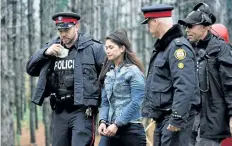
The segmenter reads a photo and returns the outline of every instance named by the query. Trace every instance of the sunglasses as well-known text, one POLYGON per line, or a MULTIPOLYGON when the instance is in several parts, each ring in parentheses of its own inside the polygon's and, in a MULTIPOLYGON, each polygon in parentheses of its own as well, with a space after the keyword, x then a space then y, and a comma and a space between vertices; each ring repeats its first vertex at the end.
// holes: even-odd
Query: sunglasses
POLYGON ((191 29, 192 28, 197 25, 200 25, 198 24, 185 24, 184 27, 187 28, 191 29))

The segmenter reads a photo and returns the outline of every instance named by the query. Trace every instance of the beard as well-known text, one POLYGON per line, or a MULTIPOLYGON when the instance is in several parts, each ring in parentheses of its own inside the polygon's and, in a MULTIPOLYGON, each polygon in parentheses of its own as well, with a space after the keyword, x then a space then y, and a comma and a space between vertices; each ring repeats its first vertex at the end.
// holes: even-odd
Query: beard
POLYGON ((73 44, 75 41, 77 37, 76 38, 76 34, 73 38, 68 38, 66 37, 62 38, 62 42, 67 46, 73 45, 73 44))

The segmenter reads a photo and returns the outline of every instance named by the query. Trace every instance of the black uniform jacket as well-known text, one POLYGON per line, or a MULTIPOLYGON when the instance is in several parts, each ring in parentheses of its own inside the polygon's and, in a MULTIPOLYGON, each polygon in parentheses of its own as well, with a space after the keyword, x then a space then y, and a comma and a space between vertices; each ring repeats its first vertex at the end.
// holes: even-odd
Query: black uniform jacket
MULTIPOLYGON (((101 69, 101 67, 106 56, 104 49, 104 45, 101 43, 92 39, 85 34, 79 33, 79 37, 75 44, 75 48, 77 51, 77 55, 75 59, 74 74, 74 105, 97 106, 99 103, 99 97, 100 91, 98 81, 98 75, 101 69)), ((32 102, 41 106, 45 97, 49 96, 51 92, 47 86, 47 75, 49 72, 49 67, 52 62, 54 58, 44 56, 44 53, 48 47, 55 43, 59 42, 59 38, 57 38, 43 48, 37 51, 34 55, 30 57, 26 67, 28 74, 32 76, 39 76, 39 78, 35 92, 34 96, 32 98, 32 102)))
POLYGON ((199 84, 196 72, 196 60, 195 53, 190 44, 183 36, 182 30, 179 25, 175 25, 168 30, 162 38, 157 40, 155 44, 155 50, 154 50, 150 61, 149 66, 146 83, 146 91, 142 109, 142 115, 145 117, 153 118, 157 121, 162 120, 166 114, 171 116, 169 123, 177 127, 183 128, 186 124, 190 113, 193 106, 196 105, 196 106, 200 104, 199 89, 199 84))
POLYGON ((200 41, 194 48, 197 52, 199 77, 201 94, 202 104, 201 114, 200 129, 200 133, 201 137, 210 138, 223 138, 230 137, 229 126, 229 119, 232 115, 232 50, 231 46, 224 41, 213 35, 209 33, 204 40, 200 41))

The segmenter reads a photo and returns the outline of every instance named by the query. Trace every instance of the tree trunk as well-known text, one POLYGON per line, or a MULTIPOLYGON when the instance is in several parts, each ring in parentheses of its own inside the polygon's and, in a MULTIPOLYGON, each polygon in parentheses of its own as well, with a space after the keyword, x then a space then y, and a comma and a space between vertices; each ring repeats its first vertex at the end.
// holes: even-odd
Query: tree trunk
POLYGON ((94 15, 96 12, 94 12, 94 6, 95 8, 94 4, 94 0, 88 0, 88 4, 89 2, 88 7, 90 11, 89 15, 90 16, 86 18, 91 18, 86 21, 90 22, 88 24, 91 29, 89 29, 89 32, 91 33, 89 33, 92 38, 94 35, 94 31, 95 27, 94 29, 95 23, 94 25, 95 21, 94 18, 95 20, 94 15))
POLYGON ((100 28, 101 32, 101 35, 100 40, 103 41, 104 41, 104 39, 106 35, 106 28, 104 28, 108 26, 106 25, 107 17, 105 11, 105 6, 104 8, 105 1, 104 0, 100 0, 101 5, 100 8, 100 21, 101 19, 100 24, 101 30, 100 28))
MULTIPOLYGON (((15 105, 14 100, 15 102, 15 87, 14 80, 15 76, 13 60, 14 56, 13 43, 13 38, 15 34, 13 34, 13 30, 12 32, 14 26, 13 25, 13 11, 10 11, 13 9, 13 5, 14 1, 8 1, 8 12, 9 20, 7 24, 6 29, 8 26, 8 33, 7 38, 8 36, 8 43, 7 41, 8 47, 8 66, 9 72, 7 73, 11 76, 8 77, 10 77, 8 81, 9 81, 9 87, 8 85, 9 91, 9 96, 6 98, 9 98, 9 106, 10 106, 9 110, 10 112, 8 116, 9 116, 10 122, 9 124, 11 131, 9 131, 9 134, 14 138, 15 137, 14 132, 14 121, 13 123, 14 115, 13 107, 12 109, 11 107, 15 105)), ((14 139, 11 140, 13 141, 9 143, 14 143, 14 139)))
POLYGON ((225 17, 227 21, 226 24, 227 28, 229 32, 230 43, 232 44, 232 14, 231 16, 232 12, 232 0, 226 0, 227 8, 226 6, 227 11, 227 15, 225 17))
MULTIPOLYGON (((16 112, 16 116, 17 130, 17 134, 21 135, 21 116, 22 110, 21 112, 20 95, 21 88, 20 90, 21 80, 21 75, 23 72, 20 67, 20 59, 19 61, 20 55, 20 51, 21 51, 19 46, 18 39, 19 38, 18 27, 13 27, 12 29, 13 35, 12 42, 13 40, 14 57, 14 69, 17 74, 17 77, 14 78, 15 92, 15 96, 16 112)), ((13 26, 17 26, 18 24, 17 19, 18 21, 17 13, 18 15, 18 10, 17 8, 18 2, 19 1, 16 0, 12 1, 13 9, 13 20, 12 22, 13 26)))
MULTIPOLYGON (((32 144, 36 144, 36 140, 35 127, 35 104, 34 104, 29 101, 30 103, 29 102, 30 110, 30 141, 32 144)), ((32 84, 32 81, 31 82, 32 84)))
POLYGON ((100 24, 100 20, 101 22, 100 17, 100 11, 101 13, 100 8, 100 0, 97 0, 96 3, 96 10, 97 8, 96 18, 97 18, 99 19, 95 19, 96 23, 96 34, 95 38, 98 40, 100 40, 100 35, 101 37, 100 30, 101 32, 100 28, 101 30, 100 24))
POLYGON ((38 128, 38 110, 36 105, 34 111, 35 109, 35 127, 37 131, 38 128))
MULTIPOLYGON (((28 21, 28 40, 29 54, 31 55, 33 54, 35 50, 33 49, 34 47, 34 28, 33 11, 33 1, 29 0, 27 1, 28 5, 28 17, 27 15, 28 21)), ((36 143, 35 132, 35 104, 34 104, 30 102, 29 101, 30 109, 30 134, 31 138, 30 139, 31 143, 35 144, 36 143)), ((35 81, 33 77, 31 77, 30 80, 31 97, 32 97, 34 92, 35 86, 35 81)))
POLYGON ((19 67, 23 70, 21 74, 20 73, 21 78, 20 89, 21 90, 20 92, 21 114, 21 120, 23 120, 23 116, 26 111, 27 107, 27 100, 25 92, 26 91, 25 86, 25 71, 26 65, 25 67, 26 61, 26 54, 29 54, 25 52, 27 52, 26 45, 26 37, 24 36, 28 35, 26 33, 26 25, 24 25, 26 21, 25 8, 26 10, 25 2, 22 1, 24 0, 20 0, 20 31, 19 29, 20 38, 19 45, 20 43, 19 49, 20 47, 20 53, 19 51, 20 56, 19 60, 20 64, 19 67))
MULTIPOLYGON (((45 43, 49 41, 51 36, 52 36, 53 32, 54 29, 50 29, 53 28, 55 26, 50 17, 47 17, 48 15, 51 16, 54 14, 54 10, 56 9, 51 9, 51 7, 54 7, 54 3, 53 1, 41 0, 40 3, 40 20, 44 20, 42 21, 40 21, 40 36, 41 40, 40 44, 40 48, 43 48, 45 44, 45 43), (51 27, 48 27, 49 26, 51 27)), ((46 146, 50 146, 51 141, 52 141, 51 137, 52 132, 51 131, 51 111, 49 98, 45 98, 42 108, 43 114, 43 121, 45 128, 45 142, 46 146)), ((74 6, 71 3, 72 7, 72 11, 75 7, 75 4, 74 6)))
POLYGON ((116 11, 115 6, 115 2, 117 1, 111 1, 111 9, 112 7, 111 11, 110 22, 110 32, 116 31, 115 30, 115 9, 116 11))
POLYGON ((70 3, 71 9, 72 10, 70 11, 75 12, 76 8, 76 4, 77 6, 76 1, 78 0, 71 0, 71 5, 70 3))
POLYGON ((51 123, 51 113, 50 102, 48 98, 47 97, 44 101, 43 106, 43 120, 45 127, 45 142, 46 146, 50 146, 50 144, 52 140, 52 135, 51 137, 52 132, 51 131, 52 127, 50 126, 52 126, 51 123))
MULTIPOLYGON (((130 3, 130 14, 131 12, 130 16, 131 15, 130 19, 129 28, 129 33, 128 31, 130 38, 129 37, 130 41, 133 41, 133 2, 135 1, 131 0, 129 1, 130 3)), ((133 45, 133 44, 132 43, 132 45, 133 45)))
POLYGON ((25 92, 26 91, 25 84, 25 75, 24 71, 26 67, 26 65, 25 65, 28 57, 27 56, 28 54, 26 42, 27 37, 24 37, 27 35, 26 30, 27 25, 26 24, 27 18, 25 12, 26 8, 27 10, 26 4, 27 2, 20 0, 20 33, 19 32, 20 36, 20 68, 23 70, 21 74, 21 82, 20 86, 21 92, 20 90, 21 108, 21 120, 23 120, 23 116, 26 111, 27 107, 27 100, 25 92))
POLYGON ((13 113, 13 99, 12 94, 10 94, 10 87, 12 78, 11 74, 13 66, 8 64, 13 62, 9 60, 13 58, 11 56, 9 59, 8 55, 12 55, 12 51, 8 50, 13 48, 8 47, 11 45, 10 40, 8 35, 12 33, 8 32, 11 25, 10 21, 9 8, 11 8, 9 2, 8 4, 6 0, 2 0, 1 3, 1 86, 1 136, 1 145, 4 146, 14 146, 14 134, 13 113))

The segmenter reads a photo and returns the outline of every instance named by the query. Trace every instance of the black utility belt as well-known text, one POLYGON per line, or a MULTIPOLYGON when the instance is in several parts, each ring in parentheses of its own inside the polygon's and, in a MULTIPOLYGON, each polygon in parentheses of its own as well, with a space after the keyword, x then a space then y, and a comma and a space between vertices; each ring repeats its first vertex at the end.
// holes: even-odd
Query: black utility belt
POLYGON ((64 96, 57 96, 56 98, 60 100, 71 100, 69 99, 73 100, 74 99, 74 95, 72 94, 68 94, 64 96))
POLYGON ((82 107, 84 106, 78 105, 74 105, 74 96, 72 94, 68 94, 64 96, 58 96, 54 93, 51 94, 50 102, 52 110, 56 110, 57 113, 61 113, 64 109, 68 112, 72 112, 76 110, 84 110, 82 111, 86 110, 82 107))
POLYGON ((95 115, 97 112, 97 108, 96 108, 89 106, 87 107, 83 105, 74 105, 74 98, 73 94, 68 94, 64 96, 58 96, 54 93, 51 93, 50 103, 51 105, 52 110, 55 110, 57 114, 58 113, 61 113, 64 109, 68 112, 70 113, 71 112, 76 111, 74 110, 84 111, 87 117, 92 117, 94 113, 95 115))
POLYGON ((73 100, 74 99, 74 95, 72 94, 62 95, 58 95, 55 93, 51 93, 51 97, 61 101, 70 100, 70 99, 73 100))

